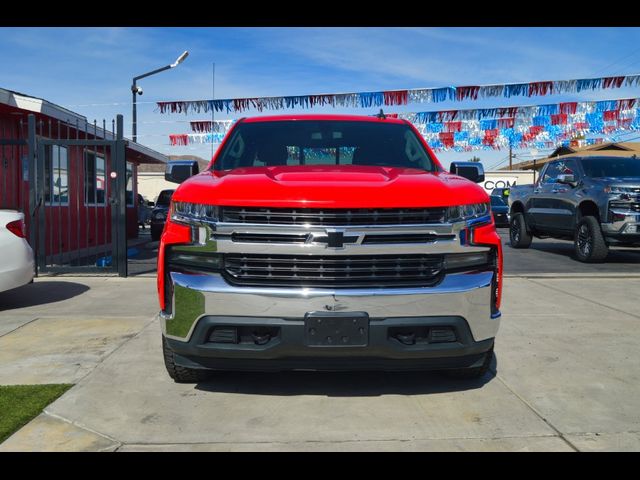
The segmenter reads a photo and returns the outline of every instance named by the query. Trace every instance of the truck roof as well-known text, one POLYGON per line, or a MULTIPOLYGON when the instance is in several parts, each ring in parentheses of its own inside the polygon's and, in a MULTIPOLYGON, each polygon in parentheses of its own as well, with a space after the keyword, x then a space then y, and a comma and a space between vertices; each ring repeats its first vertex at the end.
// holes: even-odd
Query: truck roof
POLYGON ((376 116, 358 115, 334 114, 287 114, 285 115, 276 115, 252 117, 242 119, 241 122, 245 123, 275 122, 273 121, 302 121, 325 120, 369 122, 380 122, 400 124, 405 124, 408 122, 401 119, 389 117, 382 119, 376 116))

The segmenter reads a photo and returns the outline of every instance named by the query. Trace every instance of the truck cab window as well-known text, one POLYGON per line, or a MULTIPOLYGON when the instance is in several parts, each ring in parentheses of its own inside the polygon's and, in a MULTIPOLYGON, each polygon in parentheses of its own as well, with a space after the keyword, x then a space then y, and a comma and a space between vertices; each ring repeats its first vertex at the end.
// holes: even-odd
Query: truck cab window
POLYGON ((559 167, 559 162, 551 162, 547 167, 543 175, 541 182, 543 184, 547 184, 556 183, 558 175, 562 173, 559 167))
POLYGON ((225 171, 241 167, 259 167, 321 165, 350 165, 413 168, 431 172, 438 169, 421 141, 408 124, 322 120, 310 121, 275 121, 256 123, 241 123, 236 126, 233 136, 217 157, 212 169, 225 171))

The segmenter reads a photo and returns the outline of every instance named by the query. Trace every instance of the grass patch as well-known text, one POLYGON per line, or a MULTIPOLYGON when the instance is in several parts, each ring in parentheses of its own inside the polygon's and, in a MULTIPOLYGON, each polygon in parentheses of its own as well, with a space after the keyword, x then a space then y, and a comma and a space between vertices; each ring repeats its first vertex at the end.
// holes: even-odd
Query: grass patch
POLYGON ((7 438, 42 412, 44 408, 63 394, 73 385, 69 384, 45 384, 43 385, 22 385, 0 386, 0 444, 7 438))

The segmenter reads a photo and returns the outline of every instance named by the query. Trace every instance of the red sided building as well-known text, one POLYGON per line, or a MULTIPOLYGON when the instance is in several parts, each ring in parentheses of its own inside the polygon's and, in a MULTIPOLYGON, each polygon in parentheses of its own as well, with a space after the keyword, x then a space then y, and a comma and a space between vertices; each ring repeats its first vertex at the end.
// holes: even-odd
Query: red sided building
POLYGON ((164 164, 168 160, 166 156, 142 145, 125 139, 118 135, 116 121, 89 123, 85 117, 42 99, 0 88, 0 209, 12 209, 24 212, 28 237, 39 258, 39 267, 48 266, 77 265, 96 266, 106 256, 113 254, 112 245, 115 239, 112 233, 115 225, 126 226, 125 238, 130 239, 138 236, 137 167, 141 164, 164 164), (122 220, 116 224, 114 207, 119 204, 114 185, 121 190, 122 220), (118 178, 115 165, 116 157, 122 170, 122 175, 118 178))

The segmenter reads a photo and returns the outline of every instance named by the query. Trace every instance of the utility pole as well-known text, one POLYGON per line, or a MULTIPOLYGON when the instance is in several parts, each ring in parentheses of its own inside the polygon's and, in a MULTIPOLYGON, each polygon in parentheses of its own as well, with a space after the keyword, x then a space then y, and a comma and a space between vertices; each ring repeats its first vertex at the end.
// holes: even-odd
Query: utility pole
POLYGON ((512 157, 513 159, 512 147, 511 143, 509 143, 509 171, 513 170, 512 169, 512 157))
MULTIPOLYGON (((216 100, 216 65, 213 61, 213 71, 211 77, 211 100, 216 100)), ((215 133, 214 126, 215 120, 213 114, 215 110, 213 107, 213 101, 211 107, 211 158, 213 158, 213 145, 214 131, 215 133)))

